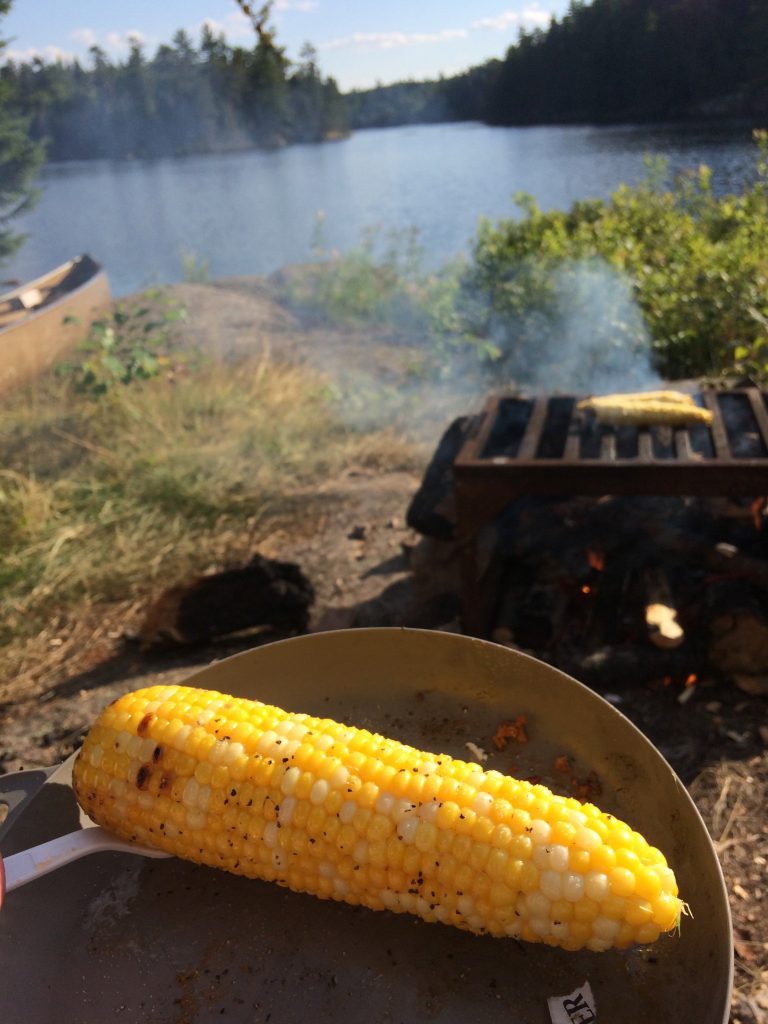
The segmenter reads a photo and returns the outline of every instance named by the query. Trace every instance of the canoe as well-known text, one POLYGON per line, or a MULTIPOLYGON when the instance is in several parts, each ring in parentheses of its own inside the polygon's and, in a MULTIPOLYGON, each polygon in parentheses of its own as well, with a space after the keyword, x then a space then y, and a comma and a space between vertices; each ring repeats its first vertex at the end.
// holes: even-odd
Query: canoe
POLYGON ((5 393, 46 371, 86 337, 91 323, 110 307, 111 293, 107 274, 99 264, 88 255, 81 255, 38 278, 0 295, 0 394, 5 393))

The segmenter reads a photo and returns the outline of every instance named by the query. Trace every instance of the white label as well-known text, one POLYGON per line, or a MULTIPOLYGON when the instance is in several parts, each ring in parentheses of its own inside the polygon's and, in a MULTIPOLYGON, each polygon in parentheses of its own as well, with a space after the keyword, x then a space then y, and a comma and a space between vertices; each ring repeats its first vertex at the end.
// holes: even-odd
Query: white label
POLYGON ((585 982, 581 987, 576 989, 569 995, 550 997, 548 1003, 552 1024, 592 1024, 597 1021, 597 1016, 595 1002, 589 982, 585 982))

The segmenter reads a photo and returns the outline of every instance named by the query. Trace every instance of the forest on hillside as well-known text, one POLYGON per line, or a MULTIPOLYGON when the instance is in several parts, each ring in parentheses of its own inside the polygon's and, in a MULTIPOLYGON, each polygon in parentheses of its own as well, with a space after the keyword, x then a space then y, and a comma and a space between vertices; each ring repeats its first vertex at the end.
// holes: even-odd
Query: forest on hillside
POLYGON ((6 63, 0 70, 0 81, 14 114, 28 122, 32 139, 45 143, 48 160, 143 157, 275 146, 343 137, 350 129, 448 121, 478 120, 500 125, 637 122, 711 118, 742 118, 756 124, 768 119, 768 2, 759 0, 573 0, 566 14, 545 29, 522 33, 505 55, 452 77, 426 82, 403 82, 342 95, 333 79, 322 76, 316 50, 307 43, 298 62, 291 62, 270 33, 261 30, 252 48, 234 47, 205 28, 198 45, 182 30, 150 57, 136 39, 125 62, 112 63, 99 47, 91 48, 89 64, 52 62, 6 63))
POLYGON ((352 128, 443 120, 478 120, 501 125, 637 122, 731 117, 753 121, 768 118, 768 4, 763 0, 591 0, 572 0, 567 13, 547 28, 523 33, 502 59, 494 60, 454 77, 426 83, 402 83, 347 95, 352 128))
POLYGON ((348 131, 345 102, 334 81, 321 75, 313 47, 304 46, 299 63, 291 63, 269 35, 259 38, 254 48, 232 47, 205 27, 198 47, 186 32, 179 30, 169 45, 161 45, 150 59, 137 39, 132 40, 127 61, 113 64, 98 46, 90 49, 91 67, 59 62, 7 63, 0 71, 16 112, 28 121, 31 138, 45 142, 48 160, 149 157, 315 142, 344 135, 348 131))

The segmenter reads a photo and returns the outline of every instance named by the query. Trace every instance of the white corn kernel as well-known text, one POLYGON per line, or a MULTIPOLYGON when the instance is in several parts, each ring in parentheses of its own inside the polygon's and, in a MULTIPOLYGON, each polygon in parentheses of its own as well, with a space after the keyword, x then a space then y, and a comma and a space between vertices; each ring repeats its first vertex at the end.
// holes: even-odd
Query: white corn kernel
POLYGON ((338 813, 339 819, 343 824, 350 824, 354 819, 358 810, 357 804, 352 800, 346 800, 342 805, 338 813))
POLYGON ((262 835, 262 840, 266 846, 272 849, 276 848, 278 844, 278 831, 277 822, 271 821, 265 824, 262 835))
POLYGON ((551 870, 546 870, 541 872, 539 884, 542 892, 549 900, 560 900, 563 896, 563 875, 559 872, 551 870))
POLYGON ((531 823, 531 837, 535 843, 547 843, 551 835, 551 828, 548 823, 540 819, 533 819, 531 823))
POLYGON ((618 921, 601 916, 596 918, 593 922, 592 926, 593 936, 611 942, 613 942, 618 934, 621 925, 618 921))
POLYGON ((570 902, 578 902, 584 894, 584 879, 582 875, 574 872, 565 872, 563 880, 563 897, 570 902))
POLYGON ((193 775, 187 781, 182 796, 182 803, 189 808, 193 808, 197 806, 197 802, 199 791, 199 786, 193 775))
POLYGON ((327 780, 322 779, 318 779, 314 783, 310 792, 310 800, 313 805, 319 805, 323 803, 327 797, 330 790, 327 780))
POLYGON ((609 885, 607 876, 601 872, 588 872, 585 878, 585 892, 588 897, 596 902, 600 903, 608 897, 609 893, 609 885))
POLYGON ((482 792, 477 792, 474 797, 472 803, 472 809, 479 815, 488 816, 493 805, 493 799, 490 794, 482 792))
POLYGON ((287 769, 280 783, 281 792, 286 795, 290 795, 294 792, 297 783, 301 775, 301 770, 295 765, 287 769))
POLYGON ((378 797, 375 804, 375 808, 376 812, 386 816, 389 816, 392 812, 395 802, 395 797, 388 793, 382 792, 378 797))
POLYGON ((559 872, 565 872, 569 864, 569 852, 566 846, 559 844, 555 844, 550 849, 549 860, 549 864, 552 870, 559 872))
POLYGON ((598 833, 591 829, 583 826, 577 829, 574 839, 575 846, 590 852, 600 846, 602 842, 601 838, 598 833))
POLYGON ((347 768, 342 765, 338 765, 333 771, 328 781, 331 788, 338 789, 343 788, 347 783, 349 779, 349 772, 347 768))
POLYGON ((415 836, 419 823, 418 818, 413 816, 404 818, 398 823, 397 830, 397 835, 402 841, 409 844, 414 842, 415 836))
POLYGON ((278 814, 278 819, 282 827, 289 825, 292 821, 297 802, 295 797, 287 796, 281 801, 278 814))

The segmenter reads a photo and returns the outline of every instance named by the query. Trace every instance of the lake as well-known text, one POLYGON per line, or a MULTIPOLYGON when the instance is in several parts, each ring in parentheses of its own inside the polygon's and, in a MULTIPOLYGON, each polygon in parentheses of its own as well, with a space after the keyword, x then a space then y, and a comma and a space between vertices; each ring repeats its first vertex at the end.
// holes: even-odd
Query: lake
POLYGON ((3 270, 3 277, 27 280, 80 253, 87 252, 106 266, 115 295, 126 295, 149 285, 183 280, 183 253, 208 263, 210 277, 269 274, 283 265, 311 260, 317 215, 322 210, 324 246, 344 251, 359 243, 366 229, 381 228, 386 232, 416 228, 426 261, 434 266, 468 249, 481 215, 497 219, 515 214, 511 196, 520 191, 530 192, 544 209, 569 207, 576 199, 608 196, 621 182, 635 183, 646 175, 645 155, 665 155, 673 172, 708 163, 717 193, 738 190, 753 174, 756 152, 747 127, 719 126, 494 128, 473 122, 360 131, 340 142, 290 147, 276 152, 257 151, 145 161, 91 161, 46 166, 38 183, 43 194, 36 208, 14 224, 29 237, 21 251, 3 270))

